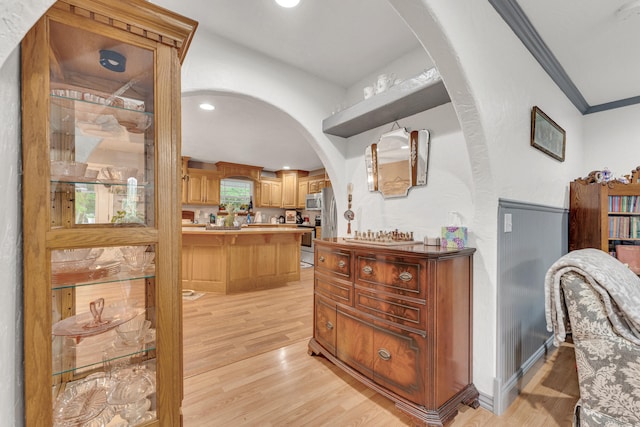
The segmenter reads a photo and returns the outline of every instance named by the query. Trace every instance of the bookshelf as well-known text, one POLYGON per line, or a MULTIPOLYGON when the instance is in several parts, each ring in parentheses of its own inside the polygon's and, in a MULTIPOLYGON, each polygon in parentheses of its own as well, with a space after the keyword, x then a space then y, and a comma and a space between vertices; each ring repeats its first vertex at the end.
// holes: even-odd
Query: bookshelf
POLYGON ((640 245, 640 166, 626 176, 628 183, 618 181, 602 182, 596 182, 594 171, 585 178, 579 178, 570 183, 569 251, 585 248, 597 248, 616 256, 615 246, 620 245, 640 245))

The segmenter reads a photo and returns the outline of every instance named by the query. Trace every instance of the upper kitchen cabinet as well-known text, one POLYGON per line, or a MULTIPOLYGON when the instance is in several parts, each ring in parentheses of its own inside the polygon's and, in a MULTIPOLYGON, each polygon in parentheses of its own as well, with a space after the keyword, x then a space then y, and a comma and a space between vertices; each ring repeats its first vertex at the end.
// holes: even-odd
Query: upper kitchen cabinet
POLYGON ((294 209, 298 207, 298 194, 299 190, 298 183, 299 178, 308 176, 308 172, 304 171, 291 170, 279 171, 275 174, 282 180, 282 207, 285 208, 294 209))
POLYGON ((180 218, 181 185, 180 138, 180 66, 198 23, 143 0, 62 0, 54 4, 26 35, 22 43, 22 136, 23 176, 25 425, 181 425, 182 393, 182 351, 180 291, 180 218))
POLYGON ((256 207, 267 207, 282 208, 282 182, 280 178, 271 178, 263 177, 260 179, 259 186, 260 190, 256 202, 256 207))
POLYGON ((387 90, 362 101, 323 120, 323 132, 329 134, 347 138, 366 131, 450 102, 450 97, 437 70, 433 68, 391 87, 387 90))
POLYGON ((187 182, 187 204, 216 206, 220 204, 220 173, 216 171, 205 170, 201 169, 188 169, 187 182))

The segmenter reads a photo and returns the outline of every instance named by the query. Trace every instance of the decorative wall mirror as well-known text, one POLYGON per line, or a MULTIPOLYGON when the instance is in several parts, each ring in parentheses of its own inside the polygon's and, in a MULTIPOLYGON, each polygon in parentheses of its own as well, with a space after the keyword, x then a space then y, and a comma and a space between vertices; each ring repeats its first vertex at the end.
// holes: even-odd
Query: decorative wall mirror
POLYGON ((382 135, 377 143, 372 144, 365 149, 365 157, 367 180, 369 191, 379 191, 386 198, 407 196, 410 188, 414 186, 426 184, 427 176, 429 145, 430 134, 428 130, 413 131, 409 132, 403 127, 389 132, 382 135))

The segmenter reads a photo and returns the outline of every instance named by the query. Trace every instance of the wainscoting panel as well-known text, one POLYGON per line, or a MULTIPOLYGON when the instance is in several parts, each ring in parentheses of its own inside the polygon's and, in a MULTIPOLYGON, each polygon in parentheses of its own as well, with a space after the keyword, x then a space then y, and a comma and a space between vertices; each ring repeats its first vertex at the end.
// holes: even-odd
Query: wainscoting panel
POLYGON ((544 296, 544 278, 546 272, 553 262, 566 253, 568 249, 568 209, 563 209, 501 199, 499 203, 498 218, 497 333, 497 374, 494 386, 494 413, 501 414, 515 398, 534 372, 536 363, 543 363, 547 352, 552 350, 551 333, 546 331, 544 296))

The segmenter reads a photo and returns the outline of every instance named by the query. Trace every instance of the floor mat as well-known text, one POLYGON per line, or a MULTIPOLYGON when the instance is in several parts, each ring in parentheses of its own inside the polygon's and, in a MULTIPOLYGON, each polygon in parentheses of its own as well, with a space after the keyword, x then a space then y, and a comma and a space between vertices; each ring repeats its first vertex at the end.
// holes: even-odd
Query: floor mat
POLYGON ((183 300, 187 300, 192 301, 196 300, 203 296, 206 293, 202 292, 198 292, 186 290, 183 290, 183 300))

